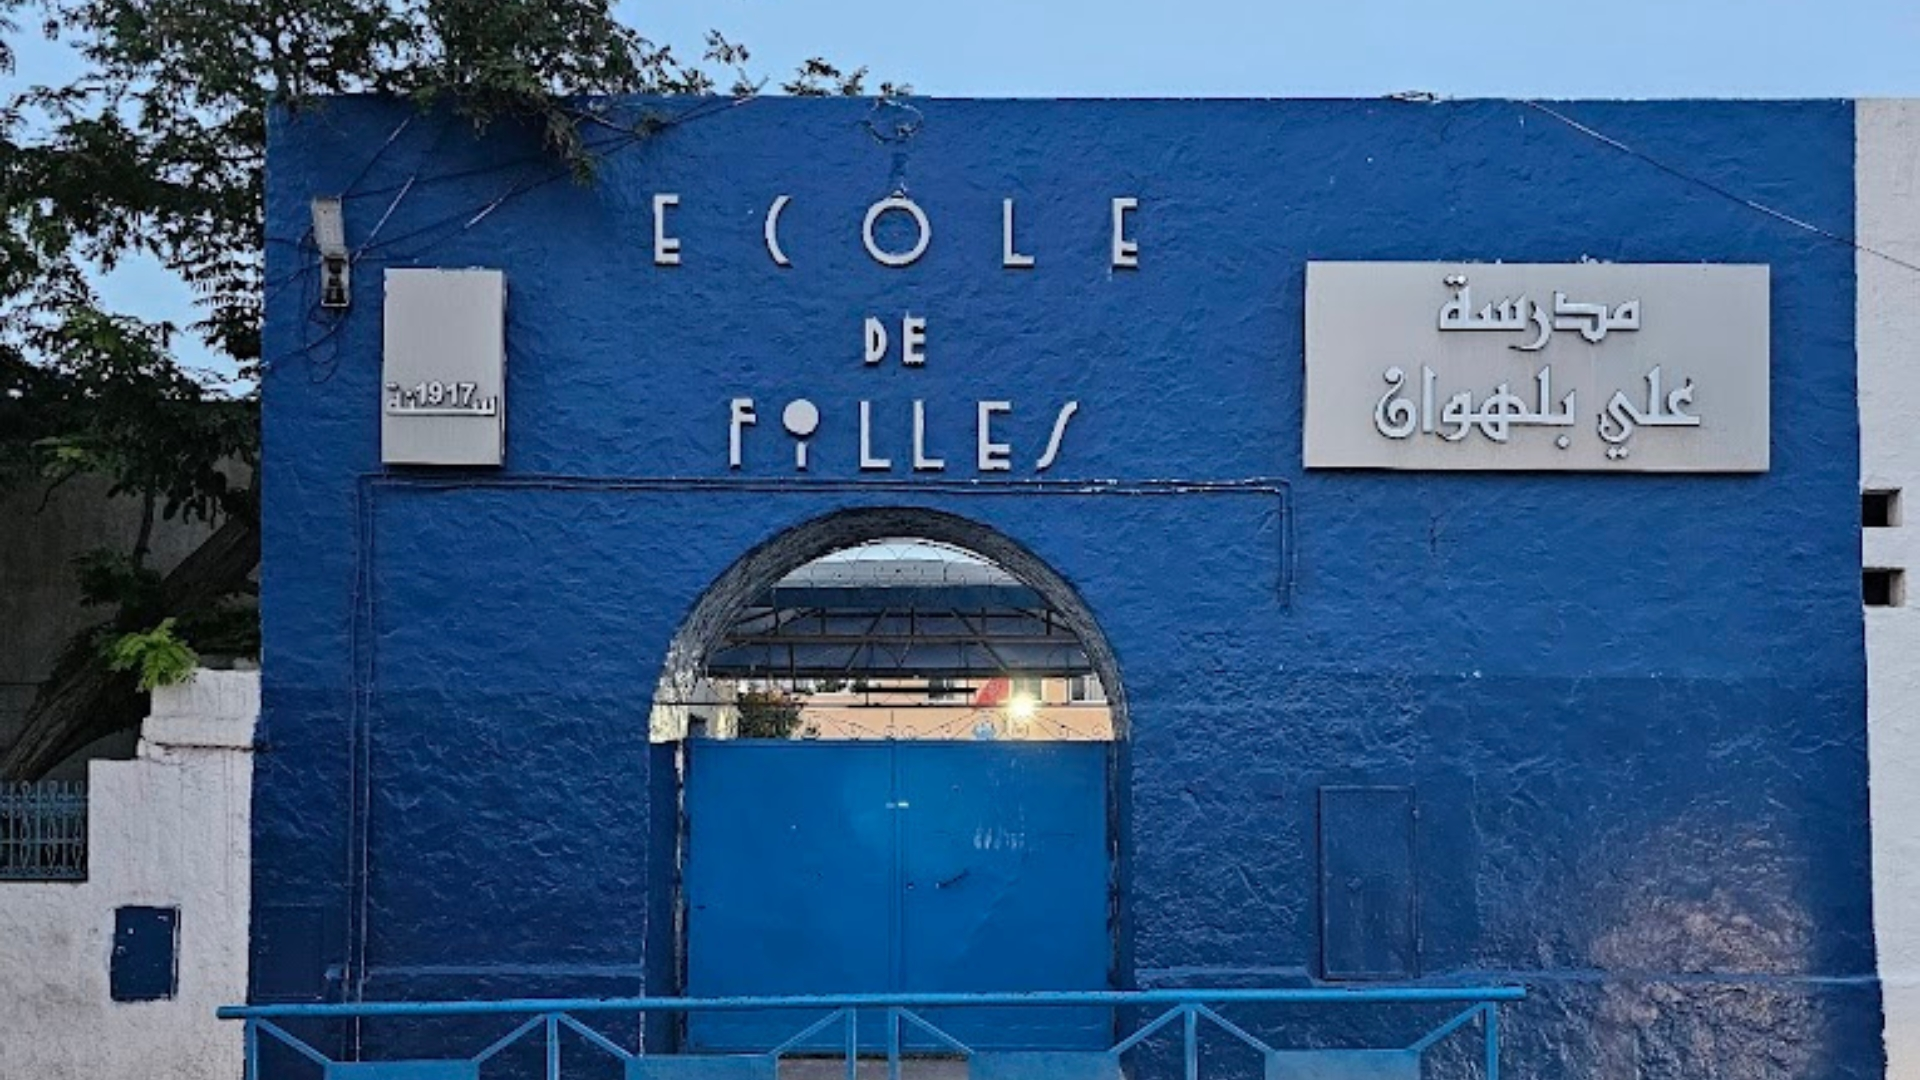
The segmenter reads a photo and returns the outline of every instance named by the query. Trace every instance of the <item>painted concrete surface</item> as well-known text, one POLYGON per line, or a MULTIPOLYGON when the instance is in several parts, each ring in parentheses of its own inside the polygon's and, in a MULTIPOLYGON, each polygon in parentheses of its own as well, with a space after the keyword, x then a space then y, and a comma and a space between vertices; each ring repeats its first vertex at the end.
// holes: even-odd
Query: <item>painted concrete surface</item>
MULTIPOLYGON (((1876 938, 1885 1012, 1889 1078, 1920 1078, 1920 611, 1911 597, 1904 606, 1866 609, 1876 938)), ((1862 565, 1920 573, 1920 522, 1913 517, 1913 500, 1920 497, 1920 379, 1916 379, 1916 357, 1920 357, 1920 273, 1864 250, 1857 256, 1862 489, 1901 489, 1906 519, 1894 527, 1862 529, 1862 565)), ((1859 238, 1868 248, 1908 262, 1920 262, 1920 102, 1870 101, 1858 105, 1856 172, 1859 238)))
MULTIPOLYGON (((334 329, 314 328, 311 287, 275 291, 266 328, 265 740, 256 776, 254 941, 306 942, 277 956, 325 997, 591 995, 673 990, 674 758, 647 745, 648 699, 681 621, 734 562, 791 528, 860 506, 940 510, 1028 552, 1076 589, 1111 644, 1130 723, 1119 761, 1116 978, 1125 985, 1296 985, 1321 979, 1318 791, 1338 784, 1412 788, 1417 804, 1418 980, 1513 980, 1533 995, 1507 1012, 1508 1068, 1525 1076, 1870 1077, 1883 1071, 1871 914, 1852 253, 1511 102, 915 102, 916 127, 858 101, 657 102, 681 121, 608 157, 596 184, 544 183, 535 134, 497 128, 477 143, 452 118, 402 127, 403 108, 356 100, 275 124, 268 198, 269 279, 303 282, 309 197, 346 193, 355 305, 334 329), (1581 260, 1768 263, 1774 363, 1771 471, 1747 477, 1308 473, 1300 464, 1302 272, 1307 259, 1581 260), (379 465, 380 270, 387 266, 499 266, 509 278, 507 464, 499 472, 384 472, 379 465), (1004 429, 1026 482, 1062 400, 1082 406, 1051 478, 1113 485, 976 484, 970 425, 978 400, 1015 402, 1004 429), (929 255, 905 271, 875 266, 858 238, 865 208, 904 187, 935 222, 929 255), (863 316, 929 318, 926 366, 860 364, 863 316), (907 471, 906 416, 920 399, 953 466, 943 483, 907 471), (824 415, 807 477, 796 478, 779 408, 804 394, 824 415), (864 399, 889 417, 893 473, 860 470, 856 407, 864 399), (1137 197, 1138 270, 1109 267, 1109 199, 1137 197), (726 468, 728 400, 753 395, 763 417, 738 474, 726 468), (651 196, 676 191, 680 266, 653 264, 651 196), (1001 199, 1016 196, 1033 270, 1001 270, 1001 199), (761 247, 765 207, 786 193, 786 270, 761 247), (1272 481, 1209 489, 1151 480, 1272 481)), ((1854 228, 1851 103, 1581 103, 1568 115, 1682 170, 1845 234, 1854 228)))
POLYGON ((0 1050, 0 1076, 71 1080, 117 1077, 186 1080, 239 1076, 242 1062, 238 1027, 215 1019, 214 1010, 243 996, 247 987, 251 760, 259 681, 256 673, 201 671, 191 683, 155 692, 155 714, 144 724, 139 753, 132 761, 93 761, 89 776, 89 879, 80 883, 0 883, 0 1050), (116 907, 178 907, 177 996, 168 1001, 113 1002, 108 993, 116 907))

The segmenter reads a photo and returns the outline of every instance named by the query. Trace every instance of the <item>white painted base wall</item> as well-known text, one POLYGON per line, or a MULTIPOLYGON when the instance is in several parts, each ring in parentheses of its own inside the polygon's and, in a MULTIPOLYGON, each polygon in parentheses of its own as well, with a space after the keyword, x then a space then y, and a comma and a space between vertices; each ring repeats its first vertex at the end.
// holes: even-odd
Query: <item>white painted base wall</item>
MULTIPOLYGON (((1911 595, 1904 606, 1865 609, 1875 928, 1885 1014, 1885 1039, 1890 1080, 1920 1080, 1920 606, 1920 595, 1911 595)), ((1903 569, 1920 576, 1920 273, 1864 251, 1857 256, 1857 331, 1862 489, 1900 489, 1905 523, 1891 527, 1863 529, 1863 567, 1903 569)), ((1856 108, 1856 231, 1862 245, 1911 262, 1920 262, 1920 101, 1861 101, 1856 108)))
POLYGON ((240 1027, 214 1018, 217 1006, 244 1001, 247 985, 252 739, 260 702, 258 673, 201 671, 187 684, 157 691, 134 761, 93 761, 89 775, 88 881, 80 883, 0 883, 0 1078, 31 1080, 224 1080, 241 1076, 240 1027), (123 1004, 110 1001, 108 975, 116 908, 127 905, 178 907, 178 995, 172 1000, 123 1004))

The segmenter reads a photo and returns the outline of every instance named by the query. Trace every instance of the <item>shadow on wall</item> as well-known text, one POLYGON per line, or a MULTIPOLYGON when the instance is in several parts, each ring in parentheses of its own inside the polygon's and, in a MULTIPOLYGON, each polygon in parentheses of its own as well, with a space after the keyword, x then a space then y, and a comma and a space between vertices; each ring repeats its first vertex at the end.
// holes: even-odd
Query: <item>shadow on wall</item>
MULTIPOLYGON (((1646 835, 1610 835, 1574 860, 1589 881, 1560 881, 1561 896, 1589 896, 1596 933, 1584 947, 1559 937, 1569 954, 1541 957, 1541 967, 1594 972, 1604 978, 1573 978, 1535 985, 1508 1028, 1518 1059, 1540 1060, 1544 1054, 1565 1063, 1566 1075, 1603 1077, 1670 1076, 1724 1077, 1734 1080, 1821 1075, 1835 1064, 1821 999, 1804 973, 1820 969, 1814 951, 1815 929, 1803 906, 1792 902, 1800 879, 1778 841, 1756 824, 1735 827, 1694 817, 1672 819, 1646 835)), ((1526 931, 1510 926, 1500 937, 1551 942, 1564 920, 1551 898, 1543 896, 1508 911, 1532 911, 1538 925, 1526 931)))
MULTIPOLYGON (((108 497, 109 480, 83 474, 50 490, 39 484, 0 494, 0 626, 12 628, 7 649, 0 649, 0 755, 13 744, 38 688, 50 675, 58 655, 75 633, 101 620, 104 611, 83 605, 72 560, 96 548, 131 551, 140 526, 140 501, 131 497, 108 497)), ((213 524, 156 518, 151 534, 149 566, 163 572, 173 567, 213 532, 213 524)), ((86 762, 95 758, 122 759, 133 757, 139 732, 130 730, 105 737, 77 752, 47 774, 51 779, 78 780, 86 778, 86 762)))

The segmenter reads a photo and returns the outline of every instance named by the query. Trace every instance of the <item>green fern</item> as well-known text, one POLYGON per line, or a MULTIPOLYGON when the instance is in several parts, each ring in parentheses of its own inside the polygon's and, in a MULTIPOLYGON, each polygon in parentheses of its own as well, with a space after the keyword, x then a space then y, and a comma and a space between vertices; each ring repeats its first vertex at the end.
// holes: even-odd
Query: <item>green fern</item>
POLYGON ((113 671, 127 671, 137 668, 140 672, 139 685, 141 690, 150 691, 157 687, 174 685, 186 681, 198 664, 199 658, 195 651, 174 633, 175 619, 170 617, 163 620, 151 631, 129 633, 107 642, 103 651, 113 671))

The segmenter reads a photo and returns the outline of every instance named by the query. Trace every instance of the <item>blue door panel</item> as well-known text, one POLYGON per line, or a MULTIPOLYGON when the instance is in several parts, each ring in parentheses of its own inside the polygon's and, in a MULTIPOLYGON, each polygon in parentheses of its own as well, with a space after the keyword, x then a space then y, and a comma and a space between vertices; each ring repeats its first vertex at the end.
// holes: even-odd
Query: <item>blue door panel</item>
MULTIPOLYGON (((902 977, 899 989, 909 992, 1105 989, 1110 975, 1105 743, 902 743, 896 765, 908 804, 903 810, 902 977)), ((1047 1009, 930 1011, 925 1018, 971 1046, 1004 1048, 1107 1047, 1112 1025, 1108 1009, 1047 1009)))
POLYGON ((177 954, 179 911, 177 907, 124 906, 116 909, 114 937, 109 966, 110 998, 117 1003, 172 999, 177 992, 178 972, 177 954))
MULTIPOLYGON (((895 902, 889 750, 884 743, 819 744, 741 741, 693 744, 687 779, 688 833, 688 993, 698 997, 877 991, 889 986, 892 958, 887 933, 895 902)), ((764 1049, 787 1039, 819 1014, 699 1013, 689 1018, 689 1039, 695 1048, 764 1049)), ((834 1046, 838 1029, 821 1037, 823 1045, 834 1046)))
MULTIPOLYGON (((832 993, 1106 989, 1110 952, 1106 745, 1101 743, 831 742, 715 741, 691 744, 687 786, 688 992, 695 996, 832 993)), ((924 1017, 974 1047, 1064 1049, 1108 1046, 1112 1017, 1105 1009, 933 1010, 924 1017)), ((688 1023, 693 1050, 764 1050, 781 1043, 818 1016, 756 1012, 696 1015, 688 1023)), ((877 1011, 862 1018, 860 1043, 869 1050, 884 1046, 884 1019, 877 1011)), ((806 1047, 824 1051, 843 1046, 844 1031, 836 1024, 806 1047)), ((907 1045, 919 1048, 924 1040, 908 1032, 907 1045)))

